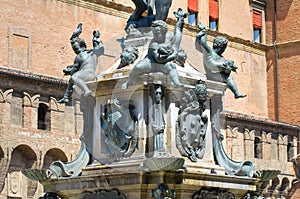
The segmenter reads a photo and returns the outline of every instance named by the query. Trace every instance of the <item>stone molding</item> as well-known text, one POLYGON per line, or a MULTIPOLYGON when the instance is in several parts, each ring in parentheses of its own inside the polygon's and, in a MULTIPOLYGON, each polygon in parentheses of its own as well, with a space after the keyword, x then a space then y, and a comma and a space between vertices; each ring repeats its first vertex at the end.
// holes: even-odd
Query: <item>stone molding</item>
MULTIPOLYGON (((274 56, 275 52, 274 47, 276 47, 278 51, 278 54, 282 55, 280 56, 287 55, 295 53, 296 55, 298 51, 299 53, 300 47, 300 40, 293 40, 291 41, 279 43, 277 43, 274 45, 268 46, 268 48, 267 52, 270 57, 274 56)), ((291 56, 293 55, 289 55, 291 56)))
POLYGON ((32 64, 32 33, 29 31, 25 29, 18 27, 14 27, 10 26, 9 28, 8 26, 8 38, 9 48, 8 52, 9 56, 8 61, 8 66, 9 68, 13 68, 13 58, 14 60, 13 53, 13 37, 16 36, 23 38, 25 38, 28 40, 28 44, 27 48, 28 52, 27 57, 27 63, 26 70, 29 71, 32 64))
POLYGON ((285 135, 295 136, 297 137, 300 130, 300 126, 295 124, 289 123, 280 122, 269 120, 266 118, 259 117, 251 115, 233 112, 228 111, 224 111, 221 113, 221 117, 224 125, 228 125, 232 127, 234 126, 238 126, 245 129, 248 129, 248 131, 252 131, 253 130, 257 131, 261 131, 280 134, 285 135))
POLYGON ((13 93, 13 89, 9 89, 3 92, 0 88, 0 103, 11 103, 12 93, 13 93))
POLYGON ((255 139, 255 130, 253 130, 245 129, 244 132, 244 139, 247 140, 254 141, 255 139))
POLYGON ((82 195, 82 199, 86 199, 103 198, 107 198, 122 199, 126 199, 127 197, 123 194, 118 191, 120 190, 114 189, 109 191, 107 190, 100 190, 93 192, 84 192, 82 195))
POLYGON ((266 8, 267 1, 265 0, 249 0, 250 5, 254 8, 258 9, 263 10, 266 8))
POLYGON ((23 104, 24 106, 38 108, 39 104, 39 101, 40 95, 38 94, 31 96, 27 92, 23 92, 24 97, 23 98, 23 104))

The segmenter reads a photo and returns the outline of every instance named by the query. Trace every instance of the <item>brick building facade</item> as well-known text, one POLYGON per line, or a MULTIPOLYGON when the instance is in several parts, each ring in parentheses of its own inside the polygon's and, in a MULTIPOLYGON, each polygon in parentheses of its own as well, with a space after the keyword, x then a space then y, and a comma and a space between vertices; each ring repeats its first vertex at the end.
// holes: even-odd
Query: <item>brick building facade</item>
POLYGON ((267 54, 268 93, 269 103, 269 114, 270 118, 282 121, 300 124, 299 100, 300 92, 298 88, 299 82, 299 74, 298 69, 300 57, 299 39, 300 39, 299 22, 296 18, 300 5, 300 1, 296 0, 286 1, 276 0, 274 1, 268 1, 267 8, 266 23, 267 33, 266 43, 269 47, 267 54))
MULTIPOLYGON (((16 1, 2 0, 0 4, 1 10, 0 43, 3 49, 0 55, 0 182, 0 198, 39 198, 43 192, 42 186, 36 182, 28 180, 20 173, 20 169, 31 168, 46 169, 53 160, 71 161, 78 152, 80 144, 79 138, 82 132, 82 114, 77 101, 67 104, 58 104, 57 99, 63 95, 69 77, 62 77, 62 69, 73 62, 74 55, 68 39, 79 21, 84 24, 82 36, 91 49, 91 34, 94 29, 99 29, 106 49, 105 55, 101 58, 97 73, 101 72, 115 62, 119 57, 121 50, 119 41, 125 36, 124 28, 128 18, 133 11, 133 2, 125 0, 20 0, 16 1)), ((235 160, 242 160, 246 158, 254 162, 258 169, 278 169, 283 172, 276 178, 260 187, 265 196, 278 198, 296 194, 298 190, 291 192, 294 178, 292 157, 299 153, 299 126, 291 123, 300 124, 299 101, 300 92, 297 88, 299 79, 296 67, 300 57, 299 33, 299 20, 295 17, 300 6, 300 0, 254 1, 219 0, 218 31, 208 30, 210 44, 216 35, 225 35, 229 40, 229 46, 224 55, 239 65, 239 73, 233 75, 240 89, 248 97, 236 101, 230 91, 226 91, 224 101, 225 108, 223 130, 226 140, 225 146, 228 156, 235 160), (262 22, 261 43, 252 43, 253 33, 252 14, 255 9, 260 10, 265 18, 262 22), (280 120, 274 123, 273 119, 280 120)), ((202 57, 188 51, 198 31, 195 26, 185 25, 182 45, 192 59, 187 60, 201 72, 202 57)), ((198 1, 197 20, 209 27, 209 0, 198 1)), ((174 0, 171 9, 172 13, 178 7, 188 10, 188 1, 174 0)), ((169 16, 168 23, 172 29, 173 16, 169 16)))

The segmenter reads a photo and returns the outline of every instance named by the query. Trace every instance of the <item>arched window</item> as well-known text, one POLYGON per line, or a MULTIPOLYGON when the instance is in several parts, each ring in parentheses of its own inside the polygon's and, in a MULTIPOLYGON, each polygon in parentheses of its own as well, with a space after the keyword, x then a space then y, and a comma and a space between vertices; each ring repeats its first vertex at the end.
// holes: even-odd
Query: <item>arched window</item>
POLYGON ((40 103, 38 109, 38 122, 37 120, 38 124, 38 129, 46 130, 50 130, 50 117, 49 113, 48 106, 42 103, 40 103))
POLYGON ((262 159, 262 143, 260 138, 259 137, 255 137, 254 144, 254 158, 262 159))

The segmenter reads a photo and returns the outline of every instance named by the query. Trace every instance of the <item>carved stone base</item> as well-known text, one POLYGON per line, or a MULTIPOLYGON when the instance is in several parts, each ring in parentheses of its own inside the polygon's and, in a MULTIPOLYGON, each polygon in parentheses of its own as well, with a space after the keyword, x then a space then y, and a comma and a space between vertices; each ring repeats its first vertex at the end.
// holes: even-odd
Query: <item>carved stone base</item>
POLYGON ((46 192, 50 192, 59 193, 59 196, 65 198, 82 198, 88 188, 90 194, 95 194, 99 192, 99 190, 105 190, 107 193, 113 190, 117 190, 118 194, 127 198, 141 199, 152 198, 152 191, 157 189, 160 184, 168 185, 169 190, 173 190, 176 194, 176 198, 180 198, 184 199, 191 198, 196 194, 199 193, 199 188, 207 190, 216 189, 221 191, 217 193, 230 193, 234 194, 236 198, 242 198, 249 191, 255 191, 256 187, 257 179, 242 177, 234 177, 216 174, 202 174, 198 172, 186 172, 182 170, 178 171, 164 171, 144 172, 142 171, 133 173, 131 172, 126 173, 124 172, 116 172, 107 173, 109 168, 98 166, 98 169, 94 168, 94 174, 92 174, 75 178, 47 181, 43 183, 46 192))
POLYGON ((142 167, 144 171, 175 171, 181 169, 185 169, 184 160, 183 158, 165 157, 161 157, 159 158, 149 158, 144 161, 142 167))
POLYGON ((225 175, 225 169, 219 166, 214 164, 215 163, 204 161, 199 161, 196 163, 187 161, 186 165, 186 169, 189 171, 194 172, 208 173, 212 174, 225 175))

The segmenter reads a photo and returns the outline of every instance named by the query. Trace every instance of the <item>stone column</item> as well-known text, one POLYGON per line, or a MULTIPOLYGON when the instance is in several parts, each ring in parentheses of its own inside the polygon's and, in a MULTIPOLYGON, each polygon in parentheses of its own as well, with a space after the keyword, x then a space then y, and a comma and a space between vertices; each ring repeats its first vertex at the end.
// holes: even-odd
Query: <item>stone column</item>
POLYGON ((271 141, 272 133, 270 133, 262 132, 262 158, 265 160, 271 160, 271 141))
POLYGON ((2 120, 0 120, 0 124, 8 125, 9 127, 10 123, 11 108, 11 104, 13 89, 10 89, 3 92, 1 89, 0 92, 4 93, 2 94, 4 95, 0 95, 0 115, 2 120))
POLYGON ((24 117, 23 126, 25 128, 33 128, 37 129, 38 125, 38 113, 39 99, 40 95, 36 95, 32 97, 27 93, 23 92, 24 97, 23 98, 23 106, 24 112, 23 119, 24 117))
POLYGON ((244 137, 245 151, 245 158, 248 159, 253 159, 254 157, 254 146, 255 134, 255 130, 248 131, 250 130, 246 129, 244 133, 244 137))
POLYGON ((23 99, 21 94, 19 93, 13 93, 11 100, 10 113, 11 111, 10 117, 10 121, 12 126, 19 127, 23 127, 23 99))
POLYGON ((66 111, 65 108, 65 104, 61 104, 57 103, 56 99, 51 97, 49 102, 50 118, 50 125, 51 131, 56 132, 58 132, 70 134, 75 131, 73 131, 69 130, 73 127, 73 122, 72 122, 68 119, 64 119, 69 117, 65 117, 65 114, 73 114, 73 112, 66 111))
POLYGON ((278 160, 282 162, 286 162, 287 160, 287 145, 288 137, 287 135, 283 137, 284 136, 280 135, 278 137, 278 160))

